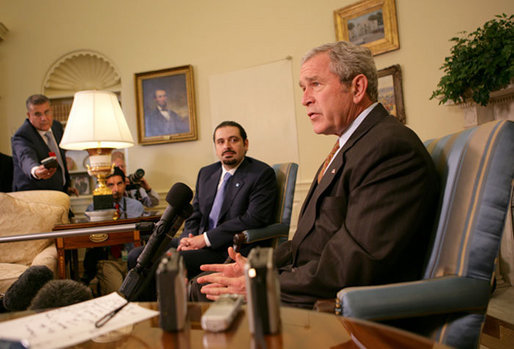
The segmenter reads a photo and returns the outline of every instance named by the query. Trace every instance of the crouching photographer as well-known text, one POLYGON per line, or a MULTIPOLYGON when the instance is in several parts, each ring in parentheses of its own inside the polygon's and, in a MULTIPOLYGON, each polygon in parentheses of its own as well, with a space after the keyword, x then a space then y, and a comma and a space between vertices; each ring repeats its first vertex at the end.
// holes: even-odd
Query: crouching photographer
POLYGON ((157 192, 153 190, 144 177, 145 173, 144 169, 137 169, 133 174, 126 175, 126 167, 124 155, 121 151, 116 151, 112 153, 112 160, 113 164, 121 169, 126 176, 126 184, 127 184, 125 192, 128 197, 138 200, 146 207, 153 207, 159 204, 159 196, 157 192))
POLYGON ((152 207, 157 205, 159 201, 158 195, 150 186, 144 177, 145 173, 144 169, 137 169, 134 173, 127 175, 128 182, 126 190, 128 196, 137 200, 141 202, 144 206, 148 207, 152 207))

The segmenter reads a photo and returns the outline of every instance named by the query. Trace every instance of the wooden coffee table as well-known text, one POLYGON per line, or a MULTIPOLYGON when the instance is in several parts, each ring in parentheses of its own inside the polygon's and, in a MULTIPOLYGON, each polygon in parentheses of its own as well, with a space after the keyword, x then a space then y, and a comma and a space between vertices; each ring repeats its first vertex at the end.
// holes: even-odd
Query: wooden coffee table
MULTIPOLYGON (((266 347, 270 349, 327 348, 350 349, 359 348, 403 348, 427 349, 432 348, 449 348, 415 334, 376 323, 348 318, 331 314, 293 308, 281 307, 281 316, 282 328, 279 334, 265 336, 266 347)), ((103 335, 73 346, 73 348, 193 348, 257 348, 256 342, 249 330, 246 305, 226 332, 215 333, 204 331, 200 325, 201 314, 209 307, 209 303, 188 303, 188 319, 184 330, 176 332, 165 332, 159 326, 159 317, 157 316, 103 335)), ((24 312, 0 314, 0 322, 33 314, 33 312, 24 312)), ((158 310, 157 303, 138 303, 142 306, 153 309, 158 310)))

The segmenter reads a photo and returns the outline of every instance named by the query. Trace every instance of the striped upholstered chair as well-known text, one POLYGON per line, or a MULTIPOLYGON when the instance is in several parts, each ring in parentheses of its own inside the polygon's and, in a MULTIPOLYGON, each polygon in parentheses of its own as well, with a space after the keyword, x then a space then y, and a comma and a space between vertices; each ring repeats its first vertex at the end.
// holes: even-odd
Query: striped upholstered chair
POLYGON ((514 172, 514 123, 509 121, 494 121, 461 132, 425 142, 441 177, 444 188, 440 204, 440 212, 432 243, 429 247, 423 279, 418 281, 368 287, 353 287, 342 289, 338 294, 342 315, 387 323, 413 331, 431 338, 435 341, 460 348, 478 348, 480 334, 492 288, 495 265, 509 201, 514 172))
POLYGON ((298 164, 290 162, 273 165, 277 181, 278 195, 278 199, 276 205, 276 210, 275 223, 265 227, 256 229, 250 229, 234 236, 234 246, 236 250, 240 250, 243 245, 266 240, 268 240, 273 248, 288 239, 292 212, 295 187, 298 168, 298 164))

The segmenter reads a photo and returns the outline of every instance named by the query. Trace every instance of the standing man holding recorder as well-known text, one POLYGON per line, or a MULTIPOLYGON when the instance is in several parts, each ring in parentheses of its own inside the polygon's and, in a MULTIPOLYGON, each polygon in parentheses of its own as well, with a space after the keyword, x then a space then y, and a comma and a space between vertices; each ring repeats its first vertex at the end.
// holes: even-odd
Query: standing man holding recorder
POLYGON ((30 190, 56 190, 71 194, 78 195, 78 191, 70 185, 70 177, 67 169, 65 153, 58 145, 63 137, 63 128, 59 121, 53 120, 53 112, 48 98, 40 94, 30 96, 26 101, 27 118, 12 138, 12 146, 14 173, 13 178, 13 191, 30 190), (42 160, 52 156, 56 158, 57 164, 41 164, 42 160))

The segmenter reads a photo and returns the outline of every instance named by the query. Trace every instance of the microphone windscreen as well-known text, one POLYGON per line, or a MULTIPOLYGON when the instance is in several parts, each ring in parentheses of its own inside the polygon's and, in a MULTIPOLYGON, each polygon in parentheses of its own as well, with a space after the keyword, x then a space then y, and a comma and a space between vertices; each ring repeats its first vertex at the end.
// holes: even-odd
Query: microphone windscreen
POLYGON ((4 307, 10 311, 17 311, 26 310, 37 293, 46 283, 53 279, 54 275, 52 271, 48 267, 41 265, 35 265, 37 266, 32 266, 25 270, 13 284, 9 288, 6 292, 3 299, 4 307))
POLYGON ((173 185, 167 194, 166 199, 170 206, 177 210, 181 210, 186 204, 190 202, 193 196, 192 190, 184 183, 178 182, 173 185))
POLYGON ((42 287, 33 299, 29 308, 31 310, 39 310, 51 308, 56 308, 70 305, 89 300, 93 298, 93 296, 90 288, 79 282, 67 279, 65 280, 51 280, 42 287))

